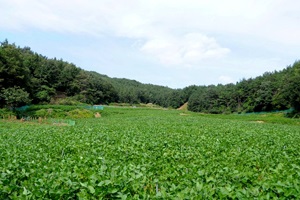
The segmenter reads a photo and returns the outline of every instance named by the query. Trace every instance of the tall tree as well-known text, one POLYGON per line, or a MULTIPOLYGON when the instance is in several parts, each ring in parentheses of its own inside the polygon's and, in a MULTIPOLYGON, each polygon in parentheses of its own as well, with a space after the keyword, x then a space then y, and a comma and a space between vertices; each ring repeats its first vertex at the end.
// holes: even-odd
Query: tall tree
POLYGON ((1 90, 0 99, 4 100, 5 104, 10 108, 14 108, 28 104, 31 101, 29 97, 29 93, 27 92, 23 89, 16 86, 14 87, 12 87, 4 89, 1 90))

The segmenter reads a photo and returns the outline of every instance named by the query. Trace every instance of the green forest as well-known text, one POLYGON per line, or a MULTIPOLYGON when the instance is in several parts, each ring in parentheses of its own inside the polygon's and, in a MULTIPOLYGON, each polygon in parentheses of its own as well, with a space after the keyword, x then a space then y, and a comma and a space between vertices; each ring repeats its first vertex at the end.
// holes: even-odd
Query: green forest
POLYGON ((174 89, 167 87, 150 84, 144 84, 137 81, 123 78, 111 78, 93 71, 88 71, 84 70, 72 63, 67 62, 61 59, 49 58, 32 51, 30 47, 20 47, 6 40, 1 42, 0 51, 0 107, 13 109, 24 105, 37 104, 44 104, 55 103, 57 99, 66 99, 65 103, 79 102, 89 104, 129 103, 129 104, 152 103, 163 107, 178 108, 188 101, 188 110, 196 112, 211 113, 226 113, 259 112, 277 111, 290 109, 294 110, 294 114, 300 113, 300 61, 297 61, 293 64, 280 71, 266 72, 259 77, 247 79, 242 79, 236 84, 199 86, 194 85, 188 86, 182 89, 174 89))

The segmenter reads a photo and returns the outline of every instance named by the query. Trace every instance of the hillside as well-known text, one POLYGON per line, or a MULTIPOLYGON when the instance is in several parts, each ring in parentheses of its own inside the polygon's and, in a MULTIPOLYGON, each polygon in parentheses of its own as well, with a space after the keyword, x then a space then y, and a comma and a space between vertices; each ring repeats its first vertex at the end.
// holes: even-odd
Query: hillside
POLYGON ((219 113, 248 112, 255 112, 281 110, 292 108, 298 113, 300 110, 300 63, 299 61, 281 71, 267 72, 261 76, 253 79, 244 79, 235 84, 220 85, 198 86, 192 85, 182 89, 172 89, 167 87, 149 84, 144 84, 136 81, 123 78, 113 78, 94 72, 84 70, 71 63, 66 62, 61 59, 49 58, 34 52, 28 47, 19 47, 4 40, 0 47, 0 86, 1 90, 0 99, 0 107, 8 107, 13 108, 28 104, 55 103, 57 99, 64 98, 73 102, 80 102, 90 104, 107 104, 115 102, 132 104, 137 103, 151 103, 166 107, 178 108, 188 101, 188 109, 196 112, 219 113))

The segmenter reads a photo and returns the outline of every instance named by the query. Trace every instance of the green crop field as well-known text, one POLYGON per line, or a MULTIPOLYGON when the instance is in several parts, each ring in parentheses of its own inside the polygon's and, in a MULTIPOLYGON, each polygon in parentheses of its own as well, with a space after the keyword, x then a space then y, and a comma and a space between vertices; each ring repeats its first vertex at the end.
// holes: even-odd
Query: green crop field
POLYGON ((106 107, 102 113, 102 118, 75 119, 75 126, 58 126, 51 124, 42 124, 31 122, 19 122, 0 119, 0 199, 223 199, 300 199, 300 124, 299 119, 287 119, 278 114, 268 115, 208 115, 191 113, 174 110, 165 110, 142 108, 112 108, 106 107))

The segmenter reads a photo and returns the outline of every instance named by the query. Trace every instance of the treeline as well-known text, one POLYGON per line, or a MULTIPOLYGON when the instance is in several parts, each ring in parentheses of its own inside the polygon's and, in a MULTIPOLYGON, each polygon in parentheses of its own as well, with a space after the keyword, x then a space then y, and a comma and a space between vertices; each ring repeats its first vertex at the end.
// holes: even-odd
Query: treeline
POLYGON ((268 72, 256 78, 244 79, 234 84, 221 85, 197 86, 193 85, 182 89, 173 89, 166 87, 149 84, 143 84, 134 80, 112 78, 95 72, 91 72, 81 69, 73 64, 57 59, 50 59, 34 52, 28 47, 22 48, 10 43, 6 40, 0 45, 0 107, 16 107, 28 104, 34 104, 49 103, 57 98, 67 98, 84 103, 91 104, 108 104, 114 102, 135 104, 138 103, 153 103, 165 107, 177 108, 188 101, 188 109, 195 112, 218 113, 249 112, 256 112, 282 110, 293 108, 296 112, 300 112, 300 63, 299 61, 281 71, 268 72))
POLYGON ((115 78, 109 79, 116 89, 118 93, 119 98, 119 102, 126 103, 134 104, 139 103, 151 103, 159 105, 163 107, 167 107, 178 108, 188 100, 188 96, 184 97, 181 89, 172 89, 167 87, 149 84, 143 84, 134 80, 123 79, 115 78))
POLYGON ((235 84, 221 85, 213 86, 215 85, 197 87, 197 90, 190 96, 189 100, 188 109, 192 111, 200 112, 217 113, 248 112, 255 112, 270 111, 283 110, 292 108, 299 113, 300 109, 300 61, 293 63, 293 66, 289 66, 283 70, 279 72, 276 71, 271 73, 267 72, 256 78, 245 79, 235 84))

